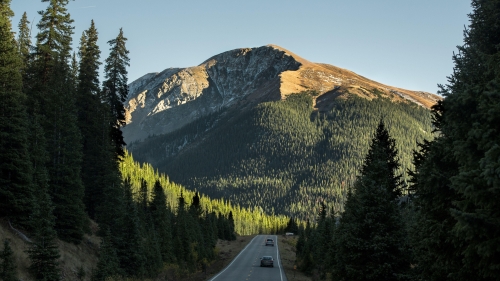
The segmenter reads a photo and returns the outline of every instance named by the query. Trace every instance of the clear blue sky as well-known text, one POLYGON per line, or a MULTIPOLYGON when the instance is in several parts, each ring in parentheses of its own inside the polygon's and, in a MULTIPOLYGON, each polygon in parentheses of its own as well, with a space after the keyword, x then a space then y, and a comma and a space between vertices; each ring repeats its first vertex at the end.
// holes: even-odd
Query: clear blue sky
MULTIPOLYGON (((414 90, 420 90, 436 93, 438 83, 445 84, 453 69, 452 54, 463 41, 463 29, 469 23, 467 14, 471 12, 470 0, 300 0, 253 0, 249 1, 231 0, 78 0, 69 2, 68 9, 75 22, 74 48, 78 45, 82 31, 89 27, 91 19, 95 21, 99 34, 102 61, 109 55, 107 41, 116 37, 121 26, 124 30, 130 55, 129 83, 148 72, 158 72, 170 67, 185 67, 198 65, 211 56, 231 49, 275 44, 285 48, 310 61, 326 63, 348 69, 366 77, 389 85, 414 90)), ((46 9, 47 4, 37 0, 13 0, 11 6, 15 14, 13 25, 16 31, 21 14, 26 11, 29 19, 33 24, 33 33, 37 32, 36 25, 40 19, 37 11, 46 9)))

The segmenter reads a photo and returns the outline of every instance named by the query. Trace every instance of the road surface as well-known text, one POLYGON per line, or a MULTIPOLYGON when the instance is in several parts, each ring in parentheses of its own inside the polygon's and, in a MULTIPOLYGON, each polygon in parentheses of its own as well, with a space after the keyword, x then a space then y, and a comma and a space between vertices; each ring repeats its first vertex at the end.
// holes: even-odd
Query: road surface
POLYGON ((280 259, 277 240, 277 235, 259 235, 252 239, 249 243, 235 258, 227 267, 213 277, 208 281, 268 281, 272 280, 277 281, 287 281, 280 259), (274 259, 274 267, 260 267, 260 258, 263 256, 272 256, 274 259), (275 241, 275 246, 265 246, 265 241, 268 237, 275 241))

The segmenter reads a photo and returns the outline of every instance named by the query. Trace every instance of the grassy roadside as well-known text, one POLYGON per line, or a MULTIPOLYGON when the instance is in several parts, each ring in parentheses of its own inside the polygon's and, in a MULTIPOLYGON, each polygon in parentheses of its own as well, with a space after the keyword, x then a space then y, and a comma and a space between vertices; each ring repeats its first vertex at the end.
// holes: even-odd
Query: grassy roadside
POLYGON ((216 248, 219 252, 219 258, 207 271, 207 278, 204 280, 208 280, 227 266, 248 244, 256 235, 249 235, 247 236, 238 236, 235 241, 230 241, 218 240, 216 248))
POLYGON ((297 269, 294 269, 296 257, 295 246, 298 240, 298 236, 278 236, 278 245, 282 264, 285 273, 287 277, 288 281, 311 281, 312 279, 297 269))

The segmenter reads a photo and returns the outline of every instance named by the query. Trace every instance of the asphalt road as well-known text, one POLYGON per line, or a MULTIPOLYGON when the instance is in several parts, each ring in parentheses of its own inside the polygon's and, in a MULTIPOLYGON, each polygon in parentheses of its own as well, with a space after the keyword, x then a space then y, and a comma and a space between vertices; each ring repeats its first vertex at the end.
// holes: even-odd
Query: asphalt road
POLYGON ((259 235, 249 242, 249 243, 235 258, 228 266, 208 281, 268 281, 272 280, 277 281, 288 281, 284 273, 280 259, 276 235, 259 235), (272 256, 274 260, 274 267, 260 267, 260 258, 263 256, 272 256), (275 241, 275 246, 265 246, 265 241, 268 237, 275 241))

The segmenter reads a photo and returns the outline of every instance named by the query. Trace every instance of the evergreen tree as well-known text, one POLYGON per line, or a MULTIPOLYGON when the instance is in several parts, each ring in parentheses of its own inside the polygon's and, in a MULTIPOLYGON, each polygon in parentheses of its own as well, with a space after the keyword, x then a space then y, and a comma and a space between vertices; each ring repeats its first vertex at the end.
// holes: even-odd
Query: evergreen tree
POLYGON ((14 261, 14 258, 12 249, 11 248, 8 239, 4 240, 4 247, 2 251, 0 251, 0 280, 5 281, 18 281, 16 270, 17 268, 14 261))
POLYGON ((72 21, 66 7, 68 0, 42 0, 49 3, 47 10, 39 12, 41 18, 38 25, 37 44, 35 52, 36 58, 29 73, 34 73, 28 82, 30 86, 27 90, 32 100, 38 102, 40 106, 42 125, 46 138, 49 161, 47 167, 49 174, 50 185, 49 192, 54 204, 54 214, 57 218, 55 228, 60 238, 68 242, 79 243, 82 239, 84 230, 88 221, 84 209, 83 198, 84 192, 80 174, 82 157, 81 150, 81 136, 77 124, 75 90, 74 82, 71 77, 71 69, 69 63, 71 47, 72 21))
POLYGON ((53 208, 48 194, 45 189, 39 189, 37 192, 37 199, 38 205, 34 212, 33 221, 33 226, 34 230, 32 242, 29 247, 28 253, 31 263, 29 268, 33 276, 38 280, 56 281, 60 280, 60 273, 58 260, 60 257, 56 239, 57 235, 54 229, 55 219, 52 212, 53 208))
POLYGON ((102 126, 101 122, 104 122, 100 113, 105 105, 100 100, 99 74, 100 56, 100 51, 97 44, 98 34, 93 19, 89 28, 83 32, 80 42, 79 54, 80 60, 78 70, 77 102, 78 106, 78 123, 82 136, 82 150, 83 154, 82 173, 82 180, 85 187, 85 201, 86 209, 90 217, 95 219, 96 206, 102 205, 102 191, 104 183, 103 172, 111 172, 104 167, 106 163, 102 157, 102 154, 107 154, 107 142, 103 142, 102 137, 102 126))
POLYGON ((18 39, 17 37, 18 50, 23 62, 23 69, 27 67, 29 62, 30 55, 31 41, 31 31, 29 26, 30 24, 27 17, 27 13, 25 12, 24 12, 18 26, 19 30, 18 39))
POLYGON ((103 84, 103 91, 105 92, 108 104, 111 108, 111 139, 115 149, 115 157, 117 161, 122 159, 125 156, 124 149, 125 144, 122 133, 120 128, 125 125, 125 112, 124 103, 128 95, 128 80, 126 67, 129 66, 128 50, 126 48, 126 44, 127 38, 124 37, 122 28, 115 39, 108 41, 108 43, 111 47, 109 56, 106 60, 105 69, 105 80, 103 84))
POLYGON ((294 217, 290 217, 290 218, 285 229, 286 232, 290 232, 296 234, 297 236, 298 232, 298 225, 296 219, 294 217))
POLYGON ((416 222, 411 231, 412 249, 416 265, 413 270, 415 275, 425 280, 466 280, 462 261, 463 255, 459 246, 452 242, 452 229, 455 222, 451 214, 452 201, 459 198, 451 186, 450 178, 456 174, 458 167, 449 156, 449 147, 440 138, 434 141, 421 143, 421 150, 415 154, 415 160, 416 171, 412 176, 413 203, 416 208, 416 222))
POLYGON ((173 253, 172 236, 172 229, 171 220, 172 216, 171 212, 167 208, 166 197, 161 183, 157 180, 154 185, 153 192, 152 200, 150 205, 150 209, 157 234, 159 238, 159 246, 163 261, 171 263, 176 259, 173 253))
POLYGON ((447 251, 441 252, 425 247, 431 254, 424 256, 428 264, 433 259, 450 264, 442 274, 457 280, 473 279, 478 280, 497 280, 500 275, 500 244, 498 238, 500 234, 500 208, 498 199, 500 159, 498 124, 500 123, 500 96, 499 87, 500 67, 498 63, 500 38, 500 0, 472 0, 473 12, 469 15, 470 24, 464 33, 464 45, 459 47, 459 52, 453 56, 455 65, 453 73, 448 79, 449 84, 441 87, 441 92, 445 97, 441 107, 440 137, 426 147, 424 153, 428 156, 417 171, 417 195, 431 191, 438 194, 439 202, 432 204, 429 197, 419 199, 421 216, 434 218, 431 222, 425 221, 420 223, 422 237, 433 242, 431 247, 441 239, 449 241, 447 251), (455 169, 447 170, 446 179, 431 181, 423 181, 422 179, 435 177, 444 168, 440 167, 442 159, 455 169), (452 215, 437 216, 437 203, 448 210, 452 215), (452 264, 446 259, 450 256, 454 257, 452 264), (440 236, 436 237, 436 229, 440 230, 440 236))
POLYGON ((228 226, 229 233, 228 240, 232 241, 236 240, 235 228, 235 224, 232 211, 230 211, 228 217, 228 222, 229 228, 228 226))
POLYGON ((131 187, 130 181, 128 178, 124 183, 124 210, 120 218, 121 222, 120 228, 115 242, 120 263, 120 268, 125 272, 127 276, 144 276, 144 265, 145 257, 143 256, 142 241, 140 233, 140 223, 138 215, 136 203, 134 202, 131 187))
POLYGON ((92 281, 103 281, 109 278, 119 274, 119 261, 114 247, 112 241, 111 234, 108 229, 102 239, 99 254, 99 260, 97 264, 97 268, 96 271, 92 277, 92 281))
POLYGON ((354 186, 353 192, 349 192, 345 206, 345 210, 341 217, 336 238, 337 248, 337 254, 335 274, 349 280, 398 280, 409 268, 409 261, 402 247, 405 237, 404 228, 397 200, 401 193, 400 186, 400 177, 395 174, 399 166, 395 141, 390 136, 382 120, 378 126, 360 174, 354 186))
POLYGON ((10 19, 13 15, 10 6, 10 0, 2 0, 0 4, 0 96, 0 109, 0 216, 6 216, 26 227, 34 204, 31 180, 31 166, 28 151, 28 125, 25 104, 26 98, 22 91, 22 79, 21 75, 22 61, 16 49, 15 40, 12 32, 10 19))

